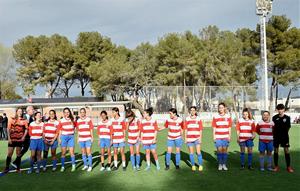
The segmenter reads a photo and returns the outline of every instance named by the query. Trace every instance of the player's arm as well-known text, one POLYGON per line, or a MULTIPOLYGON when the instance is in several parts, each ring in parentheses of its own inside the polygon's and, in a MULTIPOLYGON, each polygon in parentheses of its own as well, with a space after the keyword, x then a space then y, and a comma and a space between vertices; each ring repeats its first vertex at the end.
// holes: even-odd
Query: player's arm
POLYGON ((216 121, 214 117, 212 121, 213 135, 213 140, 216 141, 215 133, 216 125, 216 121))

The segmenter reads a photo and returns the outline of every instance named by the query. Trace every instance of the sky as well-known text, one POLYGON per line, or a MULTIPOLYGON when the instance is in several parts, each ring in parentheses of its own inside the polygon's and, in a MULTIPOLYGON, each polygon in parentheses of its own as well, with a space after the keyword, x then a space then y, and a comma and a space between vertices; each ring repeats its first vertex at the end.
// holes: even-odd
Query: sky
MULTIPOLYGON (((0 43, 10 47, 20 39, 28 35, 50 35, 57 33, 67 36, 71 41, 75 41, 79 32, 88 31, 97 31, 109 38, 118 45, 124 45, 132 49, 142 42, 156 43, 159 37, 171 32, 182 32, 189 30, 197 34, 201 28, 211 25, 217 25, 220 29, 234 31, 240 28, 246 27, 254 30, 259 20, 255 12, 255 0, 0 0, 0 43)), ((292 26, 300 27, 300 0, 274 0, 273 7, 273 15, 285 15, 292 20, 292 26)), ((80 93, 75 89, 71 95, 77 95, 80 93)), ((39 88, 37 94, 42 94, 43 90, 39 88)))

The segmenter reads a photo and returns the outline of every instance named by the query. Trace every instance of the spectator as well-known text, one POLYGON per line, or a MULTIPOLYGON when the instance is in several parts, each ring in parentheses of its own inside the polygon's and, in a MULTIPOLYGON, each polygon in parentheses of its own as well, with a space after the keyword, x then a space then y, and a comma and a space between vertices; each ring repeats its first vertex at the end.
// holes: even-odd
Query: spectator
POLYGON ((8 140, 7 128, 8 124, 8 119, 6 113, 3 113, 3 117, 2 124, 4 136, 4 140, 8 140))

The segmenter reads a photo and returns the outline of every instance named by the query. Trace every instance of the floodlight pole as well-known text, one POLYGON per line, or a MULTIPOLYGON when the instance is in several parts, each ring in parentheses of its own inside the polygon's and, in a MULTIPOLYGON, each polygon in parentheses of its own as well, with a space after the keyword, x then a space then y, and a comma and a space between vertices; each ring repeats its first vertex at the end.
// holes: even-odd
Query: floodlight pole
POLYGON ((263 67, 264 71, 263 75, 263 79, 264 99, 263 109, 268 111, 268 101, 269 103, 268 94, 268 74, 267 55, 267 48, 266 39, 267 41, 266 34, 266 18, 269 13, 271 13, 272 9, 272 1, 274 0, 256 0, 256 13, 260 18, 260 36, 261 56, 261 60, 263 67))

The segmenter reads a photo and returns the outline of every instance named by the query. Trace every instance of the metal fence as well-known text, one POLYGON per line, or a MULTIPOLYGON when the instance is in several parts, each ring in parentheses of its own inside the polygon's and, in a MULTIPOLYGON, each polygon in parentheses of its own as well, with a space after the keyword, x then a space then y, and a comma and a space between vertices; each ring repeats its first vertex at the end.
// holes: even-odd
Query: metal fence
POLYGON ((253 109, 258 109, 262 106, 257 94, 257 86, 148 86, 143 88, 142 93, 139 94, 139 101, 143 104, 144 108, 153 107, 155 111, 161 113, 166 112, 172 107, 176 107, 179 113, 186 113, 187 109, 191 106, 196 106, 202 111, 213 112, 217 110, 217 106, 219 102, 225 102, 228 106, 228 110, 234 110, 238 111, 245 107, 250 107, 253 109))

